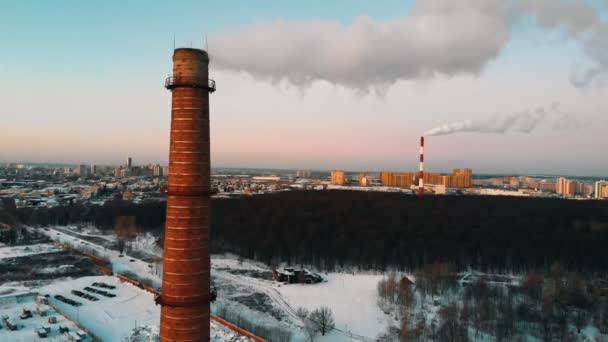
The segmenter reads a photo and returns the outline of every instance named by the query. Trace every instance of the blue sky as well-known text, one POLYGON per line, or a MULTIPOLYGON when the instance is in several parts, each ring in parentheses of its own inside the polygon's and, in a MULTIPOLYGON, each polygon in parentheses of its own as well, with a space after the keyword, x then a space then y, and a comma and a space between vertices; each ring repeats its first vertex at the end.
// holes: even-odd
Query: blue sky
MULTIPOLYGON (((542 127, 528 134, 509 132, 503 135, 467 134, 431 138, 427 160, 430 167, 440 172, 456 167, 471 167, 482 172, 539 172, 590 175, 608 175, 608 161, 596 156, 608 147, 605 121, 605 87, 600 85, 578 90, 567 81, 572 70, 588 61, 579 44, 557 31, 537 27, 532 21, 520 20, 509 26, 510 37, 498 55, 479 72, 398 81, 379 97, 325 81, 317 81, 303 88, 284 81, 274 83, 244 70, 229 70, 212 66, 212 74, 219 83, 212 100, 212 164, 222 166, 370 170, 392 169, 406 170, 415 168, 418 135, 433 126, 466 119, 481 120, 559 102, 563 110, 594 124, 575 129, 555 131, 542 127), (594 142, 586 141, 582 136, 595 136, 594 142)), ((358 15, 380 23, 410 16, 415 5, 413 1, 174 1, 20 1, 0 0, 0 117, 0 160, 118 163, 130 154, 138 161, 166 163, 168 152, 168 135, 170 95, 162 86, 164 77, 170 72, 174 35, 178 46, 203 47, 203 36, 208 35, 213 59, 215 38, 230 32, 244 32, 257 23, 294 22, 338 22, 347 28, 358 15)))

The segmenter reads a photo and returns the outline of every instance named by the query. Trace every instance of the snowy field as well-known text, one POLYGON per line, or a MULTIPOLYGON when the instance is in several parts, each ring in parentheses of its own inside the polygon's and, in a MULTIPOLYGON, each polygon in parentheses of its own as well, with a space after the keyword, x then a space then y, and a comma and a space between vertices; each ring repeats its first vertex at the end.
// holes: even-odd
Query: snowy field
MULTIPOLYGON (((303 307, 311 311, 322 305, 330 307, 333 313, 337 329, 360 336, 367 337, 372 341, 380 332, 384 331, 392 320, 391 316, 384 314, 378 306, 377 299, 376 284, 382 279, 382 275, 336 273, 322 274, 327 282, 312 285, 308 284, 297 284, 283 285, 277 288, 278 291, 293 308, 303 307)), ((349 336, 344 333, 335 332, 320 341, 342 341, 349 336)))
POLYGON ((0 260, 9 258, 13 258, 33 255, 51 253, 60 252, 64 250, 50 243, 47 244, 40 244, 21 246, 0 246, 0 260))
MULTIPOLYGON (((305 337, 300 327, 304 324, 296 314, 296 310, 301 307, 311 311, 322 306, 330 307, 333 313, 337 329, 323 337, 319 336, 318 341, 323 342, 334 342, 351 340, 366 341, 375 340, 378 334, 385 331, 389 323, 394 323, 392 316, 384 314, 378 306, 376 285, 383 275, 365 274, 335 273, 321 274, 328 281, 317 284, 292 284, 286 285, 267 279, 261 279, 249 276, 242 271, 251 271, 255 275, 271 271, 268 267, 262 264, 247 260, 239 261, 235 256, 225 255, 212 255, 212 274, 218 286, 220 302, 224 300, 234 301, 233 297, 244 296, 254 292, 264 294, 269 297, 275 308, 283 312, 285 317, 282 326, 289 326, 294 334, 292 338, 296 341, 305 341, 305 337)), ((260 320, 268 320, 270 310, 266 310, 257 313, 260 320)), ((242 314, 255 318, 255 311, 244 309, 242 314)))

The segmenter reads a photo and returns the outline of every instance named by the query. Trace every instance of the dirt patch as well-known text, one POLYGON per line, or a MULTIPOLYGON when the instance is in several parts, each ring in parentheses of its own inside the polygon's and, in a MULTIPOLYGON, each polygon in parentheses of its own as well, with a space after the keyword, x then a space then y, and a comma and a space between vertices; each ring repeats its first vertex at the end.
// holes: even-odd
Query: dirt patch
POLYGON ((266 280, 272 280, 272 272, 270 271, 249 270, 243 269, 219 268, 218 268, 215 270, 220 271, 222 271, 236 275, 240 275, 252 278, 254 278, 266 280))
POLYGON ((0 284, 15 281, 22 281, 45 280, 54 279, 62 277, 80 277, 94 275, 99 275, 100 273, 94 269, 92 260, 85 256, 67 251, 59 252, 41 254, 5 259, 0 264, 0 284))
POLYGON ((269 296, 263 293, 254 292, 250 294, 241 296, 232 297, 231 299, 248 307, 251 309, 255 310, 269 314, 273 317, 279 321, 282 321, 286 316, 283 311, 274 306, 272 301, 269 296))

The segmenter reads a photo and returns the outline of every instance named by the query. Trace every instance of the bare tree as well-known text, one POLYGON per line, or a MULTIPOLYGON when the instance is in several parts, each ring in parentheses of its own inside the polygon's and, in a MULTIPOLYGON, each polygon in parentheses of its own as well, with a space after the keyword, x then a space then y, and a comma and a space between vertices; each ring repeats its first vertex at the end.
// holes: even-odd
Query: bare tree
POLYGON ((306 308, 300 307, 296 310, 296 313, 299 318, 304 321, 308 318, 309 312, 306 308))
POLYGON ((123 253, 125 249, 126 242, 123 238, 119 237, 117 241, 117 248, 120 254, 124 254, 123 253))
POLYGON ((587 325, 588 319, 588 315, 586 311, 584 310, 577 310, 574 316, 574 322, 577 329, 577 331, 580 335, 582 328, 583 328, 587 325))
POLYGON ((310 315, 309 318, 317 327, 317 329, 321 334, 323 336, 328 332, 335 328, 335 324, 332 312, 329 307, 323 307, 314 310, 310 315))
POLYGON ((460 328, 458 320, 458 311, 456 305, 452 303, 446 307, 441 308, 439 312, 439 316, 441 317, 441 325, 439 329, 439 335, 442 341, 446 341, 453 342, 459 341, 459 332, 460 328))
POLYGON ((541 300, 542 296, 542 287, 544 282, 544 278, 541 274, 535 273, 528 273, 521 282, 521 286, 525 293, 532 298, 536 300, 541 300))
POLYGON ((318 332, 317 327, 312 321, 308 320, 306 320, 303 327, 304 331, 306 337, 309 342, 313 342, 316 340, 318 332))
POLYGON ((409 319, 407 315, 402 315, 401 318, 399 336, 399 338, 401 342, 405 342, 409 341, 409 319))

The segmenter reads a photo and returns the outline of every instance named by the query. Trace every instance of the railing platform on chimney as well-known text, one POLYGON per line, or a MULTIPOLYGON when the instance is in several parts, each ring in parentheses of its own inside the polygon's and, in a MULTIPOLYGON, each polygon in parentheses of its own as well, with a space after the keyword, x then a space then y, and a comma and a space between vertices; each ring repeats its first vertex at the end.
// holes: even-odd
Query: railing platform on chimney
POLYGON ((177 87, 207 88, 211 94, 216 91, 216 82, 212 79, 208 79, 206 83, 197 77, 189 76, 168 76, 165 81, 165 88, 170 89, 177 87))

